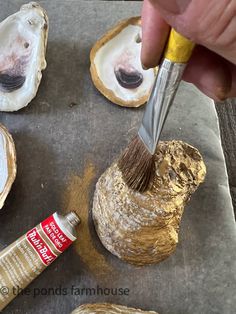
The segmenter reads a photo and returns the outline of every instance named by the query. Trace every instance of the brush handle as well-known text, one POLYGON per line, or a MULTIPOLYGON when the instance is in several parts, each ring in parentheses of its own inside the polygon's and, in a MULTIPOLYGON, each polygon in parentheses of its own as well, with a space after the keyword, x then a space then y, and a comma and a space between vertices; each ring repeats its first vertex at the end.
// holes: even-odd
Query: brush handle
POLYGON ((176 63, 187 63, 189 60, 191 56, 193 49, 195 45, 194 43, 180 34, 172 28, 169 37, 164 54, 164 58, 176 63))
POLYGON ((194 46, 192 42, 172 29, 170 33, 168 42, 164 53, 164 57, 159 69, 150 97, 148 101, 140 128, 138 132, 140 138, 143 142, 148 150, 153 155, 155 152, 160 136, 163 127, 177 90, 183 74, 186 65, 191 56, 194 46))

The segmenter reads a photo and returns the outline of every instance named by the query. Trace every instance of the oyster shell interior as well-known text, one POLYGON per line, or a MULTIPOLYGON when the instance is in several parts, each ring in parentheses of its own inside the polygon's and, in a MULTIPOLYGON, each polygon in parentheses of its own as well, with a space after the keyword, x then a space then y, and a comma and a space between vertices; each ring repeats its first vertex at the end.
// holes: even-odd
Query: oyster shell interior
POLYGON ((155 69, 145 70, 143 69, 140 61, 141 45, 141 36, 140 17, 135 17, 127 20, 123 21, 103 36, 94 46, 91 51, 90 57, 91 61, 91 73, 94 84, 108 99, 117 104, 124 106, 129 106, 136 107, 141 105, 146 102, 155 79, 155 69))
POLYGON ((44 10, 36 3, 32 2, 21 7, 20 11, 10 16, 0 23, 0 103, 0 111, 14 111, 26 106, 36 94, 42 77, 41 71, 46 68, 45 54, 48 32, 48 19, 44 10))
POLYGON ((4 202, 8 194, 15 179, 16 175, 16 157, 15 146, 12 137, 4 126, 0 124, 0 208, 2 208, 4 204, 4 202))

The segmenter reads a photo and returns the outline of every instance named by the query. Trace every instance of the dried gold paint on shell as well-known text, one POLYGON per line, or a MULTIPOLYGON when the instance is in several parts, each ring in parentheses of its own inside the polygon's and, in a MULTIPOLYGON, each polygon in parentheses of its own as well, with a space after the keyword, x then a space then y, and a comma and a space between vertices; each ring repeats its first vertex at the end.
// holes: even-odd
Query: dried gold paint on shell
POLYGON ((200 183, 204 181, 206 170, 202 157, 197 149, 181 141, 172 141, 168 142, 160 142, 155 155, 155 172, 152 186, 145 193, 141 193, 131 190, 125 183, 116 162, 111 165, 98 180, 94 197, 92 213, 95 226, 98 236, 105 247, 112 253, 123 260, 132 264, 141 265, 156 263, 168 257, 175 249, 178 242, 178 238, 179 226, 184 207, 200 183))
POLYGON ((129 307, 124 306, 120 305, 105 303, 96 303, 92 304, 86 304, 82 305, 73 311, 71 314, 120 314, 158 314, 157 312, 151 311, 146 311, 129 307))

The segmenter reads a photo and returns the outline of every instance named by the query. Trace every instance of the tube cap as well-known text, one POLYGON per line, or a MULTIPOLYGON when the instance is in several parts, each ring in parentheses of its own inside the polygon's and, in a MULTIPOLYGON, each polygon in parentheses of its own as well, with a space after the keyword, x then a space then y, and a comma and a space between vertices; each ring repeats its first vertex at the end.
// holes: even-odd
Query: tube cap
POLYGON ((78 223, 79 225, 81 221, 78 215, 73 211, 72 211, 68 213, 64 216, 70 224, 74 227, 78 225, 78 223))

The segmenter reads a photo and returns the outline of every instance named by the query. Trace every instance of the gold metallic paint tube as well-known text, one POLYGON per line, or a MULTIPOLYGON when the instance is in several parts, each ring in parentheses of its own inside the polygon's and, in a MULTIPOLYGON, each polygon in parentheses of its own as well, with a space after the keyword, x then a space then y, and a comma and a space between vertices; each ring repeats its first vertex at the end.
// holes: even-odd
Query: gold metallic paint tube
POLYGON ((14 299, 17 294, 15 292, 20 289, 24 289, 29 284, 64 251, 71 245, 76 238, 75 226, 79 224, 80 220, 78 216, 72 211, 64 216, 60 215, 56 212, 10 245, 0 252, 0 311, 5 308, 6 305, 14 299))

